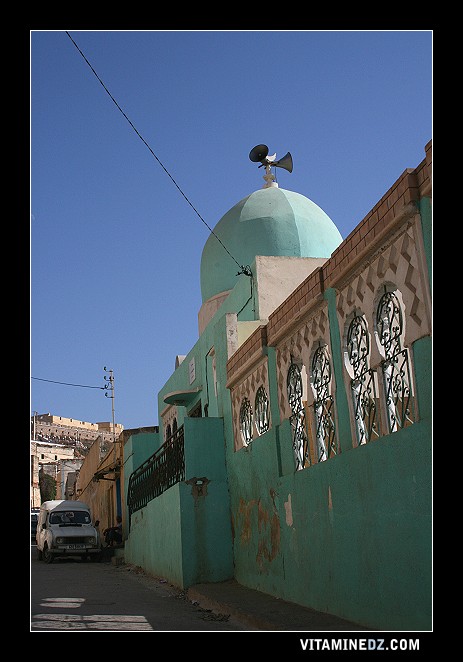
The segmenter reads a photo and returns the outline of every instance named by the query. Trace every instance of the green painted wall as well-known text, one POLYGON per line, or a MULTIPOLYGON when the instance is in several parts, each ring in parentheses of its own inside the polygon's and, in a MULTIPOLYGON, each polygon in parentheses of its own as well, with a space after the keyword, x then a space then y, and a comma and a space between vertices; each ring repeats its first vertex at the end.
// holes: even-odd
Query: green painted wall
POLYGON ((205 581, 222 581, 233 576, 230 511, 225 465, 222 420, 217 418, 184 418, 185 468, 185 481, 172 487, 132 515, 129 540, 125 543, 125 558, 129 563, 143 567, 145 571, 155 576, 167 578, 171 582, 183 588, 205 581))
MULTIPOLYGON (((288 600, 380 629, 429 629, 431 625, 431 557, 430 444, 423 444, 423 426, 417 425, 368 445, 359 447, 303 471, 277 477, 275 436, 268 433, 251 444, 252 451, 238 451, 235 464, 236 473, 241 475, 240 497, 232 500, 235 536, 235 556, 236 578, 241 583, 288 600)), ((288 460, 292 454, 289 423, 280 427, 280 439, 288 460)))
POLYGON ((185 428, 185 454, 186 480, 189 489, 187 493, 182 493, 182 538, 188 543, 184 548, 184 579, 186 587, 198 582, 219 581, 231 578, 233 573, 232 537, 230 515, 230 506, 225 463, 223 421, 218 418, 186 418, 184 422, 185 428), (195 488, 194 478, 207 480, 195 488))
POLYGON ((129 480, 132 473, 137 468, 147 459, 152 455, 159 446, 159 432, 140 432, 135 434, 131 434, 124 445, 124 482, 122 499, 123 501, 123 516, 127 532, 128 530, 127 507, 127 497, 129 480))
POLYGON ((183 588, 184 577, 181 526, 181 492, 186 486, 181 483, 172 487, 161 495, 149 502, 147 506, 133 514, 131 520, 130 536, 125 543, 124 553, 126 562, 141 567, 148 573, 156 577, 162 577, 183 588))

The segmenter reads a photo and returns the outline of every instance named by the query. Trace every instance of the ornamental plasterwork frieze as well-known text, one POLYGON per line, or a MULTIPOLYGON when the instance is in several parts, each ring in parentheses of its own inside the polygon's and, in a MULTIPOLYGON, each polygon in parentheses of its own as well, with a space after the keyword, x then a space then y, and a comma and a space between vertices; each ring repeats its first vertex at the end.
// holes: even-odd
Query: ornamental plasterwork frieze
MULTIPOLYGON (((385 284, 395 285, 401 294, 406 319, 404 345, 409 346, 416 340, 430 333, 430 298, 426 266, 419 256, 423 254, 420 216, 415 216, 414 220, 402 228, 401 232, 395 235, 389 244, 383 247, 381 251, 371 258, 355 276, 340 289, 337 299, 337 311, 341 335, 345 332, 347 318, 355 310, 360 311, 365 315, 368 322, 370 333, 372 333, 375 310, 379 295, 385 284)), ((373 342, 372 347, 372 364, 376 365, 381 359, 378 349, 373 342)))

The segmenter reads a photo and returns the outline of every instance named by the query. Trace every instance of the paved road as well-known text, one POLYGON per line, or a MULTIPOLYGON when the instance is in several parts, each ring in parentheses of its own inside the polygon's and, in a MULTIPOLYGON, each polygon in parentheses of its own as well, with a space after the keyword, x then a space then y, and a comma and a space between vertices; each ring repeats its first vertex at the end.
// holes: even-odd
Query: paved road
POLYGON ((101 562, 85 562, 77 558, 61 559, 48 564, 38 560, 36 546, 31 544, 31 632, 44 631, 160 631, 164 632, 233 631, 247 629, 230 617, 217 614, 193 604, 181 591, 160 579, 151 578, 132 567, 124 565, 115 565, 108 560, 101 562))

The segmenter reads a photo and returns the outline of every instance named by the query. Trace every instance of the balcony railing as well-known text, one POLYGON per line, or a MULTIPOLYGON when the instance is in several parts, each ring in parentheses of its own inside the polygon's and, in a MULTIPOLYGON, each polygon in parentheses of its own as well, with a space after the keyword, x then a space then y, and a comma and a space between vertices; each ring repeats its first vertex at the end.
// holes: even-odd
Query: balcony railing
POLYGON ((160 495, 165 491, 185 478, 184 439, 184 427, 180 426, 166 441, 158 450, 132 473, 129 479, 127 500, 129 519, 133 513, 146 506, 148 502, 160 495))

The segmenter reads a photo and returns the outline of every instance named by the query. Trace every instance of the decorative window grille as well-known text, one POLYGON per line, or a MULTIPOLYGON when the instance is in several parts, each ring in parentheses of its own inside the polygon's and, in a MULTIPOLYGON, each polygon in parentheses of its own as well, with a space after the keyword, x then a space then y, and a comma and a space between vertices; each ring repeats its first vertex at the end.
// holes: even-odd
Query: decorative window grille
POLYGON ((296 363, 291 363, 287 376, 287 387, 288 399, 292 414, 290 417, 290 422, 292 430, 292 442, 296 463, 296 470, 300 470, 310 465, 309 446, 309 441, 307 433, 305 409, 302 402, 303 388, 300 368, 296 363))
POLYGON ((378 338, 379 342, 384 349, 384 359, 382 363, 388 424, 389 432, 394 432, 413 423, 414 419, 411 389, 411 379, 408 349, 402 349, 403 319, 401 306, 397 297, 393 292, 385 292, 378 304, 376 320, 378 338))
POLYGON ((257 431, 260 436, 269 429, 269 402, 267 394, 263 386, 260 386, 256 392, 255 403, 255 422, 257 431))
POLYGON ((354 376, 351 382, 351 388, 354 406, 354 415, 356 426, 358 445, 364 444, 379 436, 379 428, 377 420, 375 375, 373 370, 369 368, 369 361, 370 347, 368 329, 365 317, 357 315, 350 323, 347 336, 347 350, 349 363, 352 367, 354 376))
POLYGON ((244 398, 241 405, 240 410, 240 429, 244 445, 247 446, 252 440, 252 431, 253 417, 252 406, 250 402, 247 398, 244 398))
POLYGON ((337 454, 333 406, 334 401, 330 393, 331 372, 331 368, 326 346, 319 346, 313 356, 312 365, 312 386, 315 393, 315 397, 314 408, 316 420, 316 439, 318 462, 321 462, 337 454))

